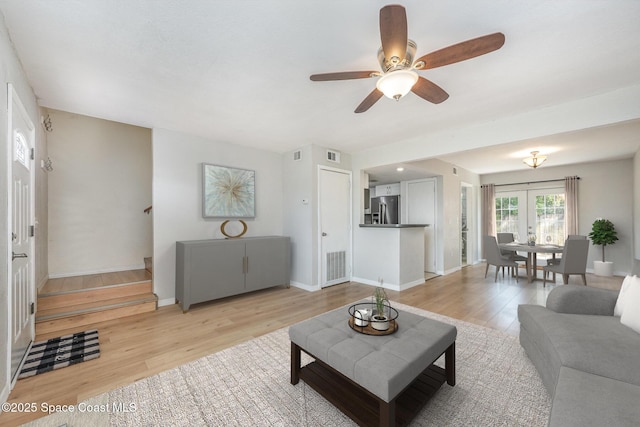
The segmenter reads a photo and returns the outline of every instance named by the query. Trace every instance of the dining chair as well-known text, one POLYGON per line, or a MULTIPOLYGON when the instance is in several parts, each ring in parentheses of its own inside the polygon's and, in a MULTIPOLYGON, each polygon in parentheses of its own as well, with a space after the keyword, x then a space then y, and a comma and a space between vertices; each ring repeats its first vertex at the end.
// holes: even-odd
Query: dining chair
MULTIPOLYGON (((512 251, 503 249, 501 249, 501 253, 503 256, 507 256, 514 261, 519 262, 524 262, 527 273, 529 270, 529 258, 526 256, 519 255, 516 251, 512 251)), ((497 233, 497 240, 498 244, 507 243, 511 243, 515 241, 513 233, 508 233, 497 233)))
POLYGON ((566 239, 562 255, 558 264, 554 265, 548 265, 543 267, 544 272, 543 277, 543 286, 546 286, 547 273, 549 272, 562 274, 564 284, 568 284, 569 275, 578 274, 582 276, 583 285, 587 286, 586 277, 586 268, 589 245, 588 239, 566 239))
MULTIPOLYGON (((490 264, 496 266, 496 271, 494 281, 497 281, 498 274, 501 266, 503 270, 503 278, 504 276, 504 267, 513 268, 517 268, 518 264, 508 256, 502 255, 495 236, 483 236, 483 244, 487 266, 485 272, 485 279, 487 275, 490 264)), ((517 282, 517 274, 515 274, 516 280, 517 282)))
MULTIPOLYGON (((587 236, 583 235, 579 235, 572 234, 568 235, 567 239, 572 240, 586 240, 587 236)), ((558 265, 560 262, 561 258, 557 257, 547 259, 547 265, 558 265)), ((553 281, 555 282, 556 278, 556 274, 554 272, 553 274, 553 281)), ((545 275, 547 275, 547 272, 544 272, 545 275)))

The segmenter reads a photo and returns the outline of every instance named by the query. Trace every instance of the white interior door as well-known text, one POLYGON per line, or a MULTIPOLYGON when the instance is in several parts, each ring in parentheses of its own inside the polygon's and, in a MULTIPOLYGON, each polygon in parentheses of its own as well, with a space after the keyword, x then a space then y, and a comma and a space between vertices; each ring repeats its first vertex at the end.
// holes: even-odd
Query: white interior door
POLYGON ((424 233, 425 249, 425 272, 436 272, 436 207, 435 180, 422 180, 407 183, 407 208, 408 212, 407 220, 409 224, 430 224, 425 229, 424 233))
POLYGON ((35 292, 33 247, 34 201, 33 181, 34 177, 33 153, 35 133, 33 123, 28 116, 12 85, 8 85, 9 97, 9 125, 8 130, 12 148, 10 168, 11 178, 11 202, 9 215, 11 223, 11 258, 9 264, 10 284, 9 309, 11 321, 11 378, 14 385, 20 367, 34 337, 34 316, 32 308, 35 292))
POLYGON ((322 288, 350 280, 351 264, 351 176, 349 172, 326 168, 319 168, 319 198, 320 282, 322 288))

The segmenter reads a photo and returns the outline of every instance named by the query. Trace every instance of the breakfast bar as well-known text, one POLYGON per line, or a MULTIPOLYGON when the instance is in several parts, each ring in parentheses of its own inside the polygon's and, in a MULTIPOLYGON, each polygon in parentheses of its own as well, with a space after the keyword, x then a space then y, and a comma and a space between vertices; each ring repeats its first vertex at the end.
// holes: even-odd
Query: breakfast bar
POLYGON ((378 285, 382 279, 384 288, 400 291, 424 283, 425 247, 424 229, 429 224, 360 224, 358 234, 364 243, 359 254, 360 258, 366 261, 365 268, 356 271, 356 280, 373 285, 378 285))

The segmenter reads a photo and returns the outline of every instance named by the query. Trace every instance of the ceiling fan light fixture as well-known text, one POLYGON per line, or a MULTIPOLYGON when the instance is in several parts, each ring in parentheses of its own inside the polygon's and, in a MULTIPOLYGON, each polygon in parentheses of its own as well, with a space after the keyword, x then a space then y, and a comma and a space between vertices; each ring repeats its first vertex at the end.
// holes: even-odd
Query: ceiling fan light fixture
POLYGON ((541 155, 543 156, 538 156, 539 151, 531 151, 532 157, 527 158, 523 159, 523 162, 528 166, 534 169, 541 165, 547 158, 547 156, 541 155))
POLYGON ((385 74, 377 81, 376 85, 377 89, 381 91, 387 98, 398 100, 407 94, 412 88, 418 80, 418 74, 411 70, 397 70, 385 74))

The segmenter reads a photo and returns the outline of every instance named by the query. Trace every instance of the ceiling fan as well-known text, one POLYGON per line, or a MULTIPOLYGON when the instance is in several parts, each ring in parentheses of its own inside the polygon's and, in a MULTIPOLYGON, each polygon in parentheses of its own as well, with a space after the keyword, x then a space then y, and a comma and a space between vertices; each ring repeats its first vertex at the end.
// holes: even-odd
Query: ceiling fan
POLYGON ((356 109, 354 113, 361 113, 366 111, 372 106, 384 95, 390 98, 398 100, 410 91, 430 102, 438 104, 446 100, 449 96, 444 90, 434 83, 417 74, 416 70, 423 70, 435 68, 473 58, 496 50, 502 47, 505 41, 505 35, 499 32, 468 40, 427 54, 413 61, 417 47, 416 43, 408 38, 406 11, 404 7, 399 5, 389 5, 381 8, 379 21, 382 46, 378 52, 378 58, 382 71, 353 71, 317 74, 310 75, 311 81, 329 81, 379 77, 375 88, 362 102, 356 109))

